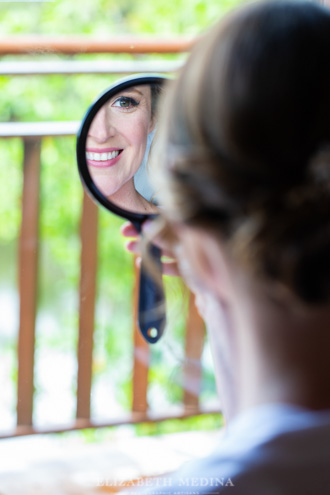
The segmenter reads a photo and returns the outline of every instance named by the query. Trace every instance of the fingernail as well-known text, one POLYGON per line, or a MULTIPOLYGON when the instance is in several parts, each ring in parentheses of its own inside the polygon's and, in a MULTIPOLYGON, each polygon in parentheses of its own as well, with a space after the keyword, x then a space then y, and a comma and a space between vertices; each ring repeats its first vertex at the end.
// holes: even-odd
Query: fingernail
POLYGON ((122 232, 128 227, 131 225, 132 225, 131 222, 128 221, 124 223, 120 226, 120 231, 122 232))

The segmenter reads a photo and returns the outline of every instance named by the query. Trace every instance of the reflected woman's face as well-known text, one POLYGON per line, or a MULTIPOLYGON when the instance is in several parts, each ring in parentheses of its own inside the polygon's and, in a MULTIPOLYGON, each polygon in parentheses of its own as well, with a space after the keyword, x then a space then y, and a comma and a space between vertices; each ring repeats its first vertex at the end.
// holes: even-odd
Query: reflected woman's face
POLYGON ((96 115, 89 129, 86 145, 86 155, 89 171, 94 182, 104 195, 108 197, 114 194, 135 175, 143 160, 147 144, 147 137, 154 127, 154 120, 152 116, 151 99, 151 89, 149 85, 140 85, 125 89, 114 96, 102 107, 96 115))

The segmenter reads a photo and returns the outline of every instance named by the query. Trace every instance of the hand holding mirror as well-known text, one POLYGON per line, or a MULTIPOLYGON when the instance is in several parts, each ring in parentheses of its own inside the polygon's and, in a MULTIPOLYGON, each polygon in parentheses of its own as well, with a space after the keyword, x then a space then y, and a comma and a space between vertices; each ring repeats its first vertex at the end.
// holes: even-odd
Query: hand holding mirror
MULTIPOLYGON (((140 233, 143 221, 156 216, 158 211, 155 195, 148 178, 148 160, 150 147, 157 131, 157 105, 166 77, 152 75, 140 75, 124 79, 104 92, 87 111, 77 137, 77 157, 80 176, 86 190, 93 199, 108 210, 130 221, 140 233)), ((142 259, 140 278, 138 321, 142 335, 150 343, 156 343, 163 333, 166 321, 165 314, 165 301, 163 288, 148 272, 142 259)), ((149 253, 155 264, 161 271, 160 250, 152 245, 149 253)))

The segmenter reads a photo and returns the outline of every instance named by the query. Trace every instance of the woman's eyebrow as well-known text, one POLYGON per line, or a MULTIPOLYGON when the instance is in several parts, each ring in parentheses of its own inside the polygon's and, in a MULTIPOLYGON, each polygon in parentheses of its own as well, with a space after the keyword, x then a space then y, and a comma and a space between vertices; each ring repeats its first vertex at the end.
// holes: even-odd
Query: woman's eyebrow
MULTIPOLYGON (((138 93, 142 96, 145 96, 143 92, 139 91, 137 88, 133 87, 132 88, 128 88, 126 91, 126 92, 130 93, 134 92, 133 93, 135 92, 138 93)), ((125 90, 122 92, 125 93, 125 90)))
POLYGON ((123 96, 124 98, 126 95, 130 95, 133 93, 137 93, 143 98, 147 96, 141 91, 134 87, 130 87, 130 88, 123 89, 123 90, 113 96, 110 101, 112 101, 119 97, 123 96))
POLYGON ((147 96, 141 91, 140 92, 137 88, 131 87, 133 88, 128 88, 124 89, 121 91, 116 95, 114 96, 118 96, 122 95, 125 96, 125 94, 137 93, 141 96, 143 97, 147 96))

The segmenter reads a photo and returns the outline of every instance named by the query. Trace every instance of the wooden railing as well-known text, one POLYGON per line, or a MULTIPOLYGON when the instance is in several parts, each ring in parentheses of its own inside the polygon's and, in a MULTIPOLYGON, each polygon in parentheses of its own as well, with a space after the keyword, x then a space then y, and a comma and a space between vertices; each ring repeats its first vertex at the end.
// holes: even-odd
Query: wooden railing
POLYGON ((131 36, 99 38, 73 36, 67 37, 25 36, 0 37, 0 55, 5 55, 12 54, 17 55, 46 54, 59 53, 68 55, 104 53, 147 54, 161 54, 180 53, 189 51, 194 43, 195 39, 190 37, 173 37, 169 38, 143 37, 135 37, 131 36))
MULTIPOLYGON (((81 224, 80 235, 81 247, 79 305, 79 336, 77 352, 78 370, 77 378, 76 421, 60 428, 36 429, 33 424, 35 325, 36 325, 39 257, 38 249, 39 239, 39 201, 41 161, 40 157, 42 141, 45 137, 72 136, 76 134, 80 122, 60 122, 20 123, 0 123, 0 138, 7 139, 18 137, 24 141, 22 215, 20 232, 18 269, 20 310, 19 323, 17 400, 17 428, 13 431, 2 433, 0 437, 6 437, 36 433, 61 431, 91 427, 136 423, 144 421, 159 421, 173 417, 184 417, 205 412, 219 412, 215 410, 203 411, 199 403, 199 393, 201 381, 201 368, 200 361, 205 339, 204 325, 195 308, 193 297, 190 296, 185 338, 185 362, 183 376, 183 402, 181 412, 173 413, 151 414, 148 410, 147 393, 148 389, 149 347, 140 335, 136 323, 136 314, 132 314, 132 325, 134 329, 134 355, 131 412, 107 423, 96 423, 91 416, 90 401, 92 382, 93 342, 96 289, 97 259, 98 209, 85 193, 81 209, 81 224)), ((102 42, 103 46, 85 41, 84 46, 80 40, 52 41, 31 40, 23 44, 18 40, 9 39, 8 41, 0 40, 0 53, 21 53, 38 48, 39 52, 46 47, 66 53, 133 51, 141 53, 182 51, 190 46, 190 42, 184 41, 168 42, 139 40, 102 42)), ((42 62, 34 63, 33 67, 24 67, 25 73, 19 66, 9 67, 3 61, 0 65, 0 73, 15 74, 55 73, 53 67, 49 73, 42 62)), ((132 72, 136 70, 138 61, 129 67, 129 63, 124 62, 119 72, 132 72)), ((70 73, 82 73, 82 67, 74 68, 74 62, 70 61, 70 73)), ((137 307, 137 290, 135 286, 133 308, 137 307)), ((112 72, 109 65, 109 72, 116 73, 116 67, 112 72)))

